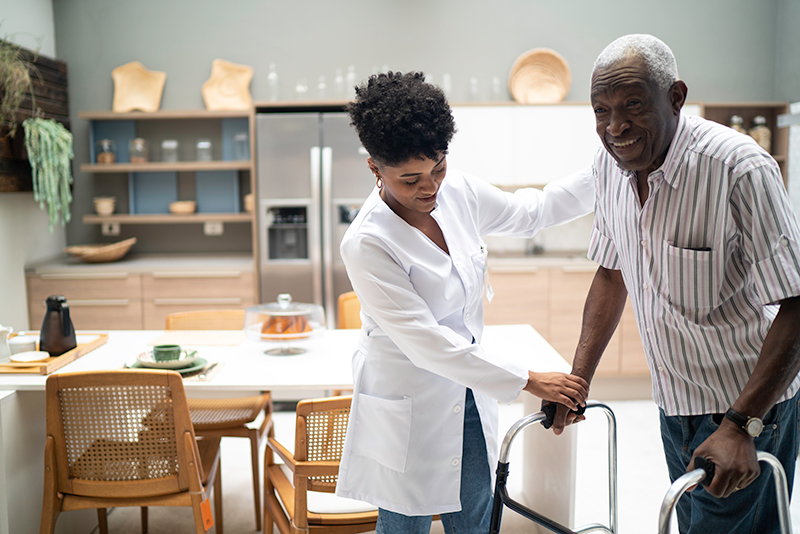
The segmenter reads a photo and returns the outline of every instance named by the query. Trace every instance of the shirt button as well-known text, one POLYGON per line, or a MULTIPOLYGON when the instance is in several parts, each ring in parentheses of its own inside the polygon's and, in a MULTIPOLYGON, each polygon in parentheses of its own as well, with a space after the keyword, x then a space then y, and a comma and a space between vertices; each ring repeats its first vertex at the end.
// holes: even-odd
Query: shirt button
POLYGON ((459 405, 455 406, 453 410, 455 414, 456 413, 460 413, 461 409, 461 406, 457 406, 459 405))
POLYGON ((458 466, 459 464, 459 460, 458 458, 454 458, 451 463, 452 463, 453 466, 458 466))
POLYGON ((650 287, 646 284, 644 284, 643 287, 644 290, 648 290, 649 288, 650 287))
POLYGON ((787 238, 786 237, 782 237, 780 240, 780 244, 785 247, 788 246, 789 242, 787 238))
POLYGON ((641 240, 640 243, 642 246, 646 246, 647 243, 646 240, 641 240))
POLYGON ((466 313, 465 316, 465 320, 469 320, 471 316, 471 314, 470 313, 466 313))
POLYGON ((659 366, 658 369, 661 372, 663 372, 664 368, 661 366, 659 366))
POLYGON ((647 328, 646 331, 649 335, 650 334, 652 333, 652 330, 649 328, 647 328))

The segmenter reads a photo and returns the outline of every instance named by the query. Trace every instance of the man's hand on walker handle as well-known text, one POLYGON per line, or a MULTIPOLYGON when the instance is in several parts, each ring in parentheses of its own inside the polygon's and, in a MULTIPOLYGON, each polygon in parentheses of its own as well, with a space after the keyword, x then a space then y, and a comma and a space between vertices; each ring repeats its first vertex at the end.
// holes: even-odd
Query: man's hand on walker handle
POLYGON ((726 498, 736 491, 743 489, 756 480, 761 472, 757 457, 757 452, 753 440, 726 418, 720 424, 719 428, 697 447, 687 467, 687 473, 700 467, 695 461, 697 457, 703 457, 715 465, 715 471, 713 479, 705 488, 712 496, 726 498))
POLYGON ((574 411, 580 406, 584 406, 588 395, 589 387, 587 382, 582 378, 576 376, 558 372, 544 373, 536 373, 529 370, 529 378, 524 390, 533 395, 543 400, 557 402, 565 405, 574 411))
MULTIPOLYGON (((564 427, 585 420, 583 413, 585 406, 578 410, 572 410, 563 404, 557 403, 555 410, 555 414, 552 418, 552 428, 555 435, 559 435, 563 432, 564 427)), ((543 410, 545 410, 545 403, 543 403, 543 410)), ((548 421, 550 418, 548 414, 548 421)), ((546 426, 545 428, 550 428, 546 426)))

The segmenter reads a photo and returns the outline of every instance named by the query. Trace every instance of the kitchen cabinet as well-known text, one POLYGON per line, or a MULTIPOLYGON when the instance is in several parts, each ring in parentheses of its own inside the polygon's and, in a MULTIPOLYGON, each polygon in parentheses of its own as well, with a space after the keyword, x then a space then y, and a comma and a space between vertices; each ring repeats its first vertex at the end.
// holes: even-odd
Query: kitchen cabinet
MULTIPOLYGON (((588 261, 551 261, 541 265, 534 265, 537 260, 526 260, 515 262, 489 261, 490 282, 495 292, 495 296, 491 303, 484 302, 484 324, 531 324, 566 361, 571 362, 579 339, 585 300, 596 270, 596 265, 588 261)), ((650 376, 631 305, 628 300, 619 324, 608 345, 596 372, 596 376, 650 376)))
POLYGON ((26 273, 28 292, 29 326, 36 330, 41 324, 45 312, 44 300, 51 295, 63 295, 67 299, 73 324, 80 330, 163 329, 168 313, 213 309, 243 309, 256 304, 253 259, 246 255, 219 256, 187 255, 141 255, 124 261, 105 264, 80 264, 59 259, 28 267, 26 273))
MULTIPOLYGON (((104 111, 81 112, 78 117, 89 121, 90 163, 81 164, 80 170, 95 176, 98 181, 97 191, 104 191, 103 182, 118 184, 119 179, 127 182, 127 194, 117 198, 116 213, 109 215, 83 214, 83 223, 106 225, 231 223, 233 231, 250 231, 254 237, 257 233, 255 215, 244 208, 244 195, 255 191, 255 162, 253 146, 254 130, 253 110, 223 111, 189 110, 162 110, 154 112, 137 112, 119 113, 104 111), (131 162, 128 146, 132 138, 142 138, 148 141, 149 153, 147 162, 131 162), (116 150, 115 163, 97 163, 97 142, 102 139, 113 140, 116 150), (169 213, 169 203, 178 200, 197 200, 197 213, 177 215, 169 213), (166 140, 177 140, 177 161, 166 161, 161 144, 166 140), (208 140, 211 144, 211 161, 198 161, 197 140, 208 140)), ((251 249, 257 248, 253 236, 251 249)))

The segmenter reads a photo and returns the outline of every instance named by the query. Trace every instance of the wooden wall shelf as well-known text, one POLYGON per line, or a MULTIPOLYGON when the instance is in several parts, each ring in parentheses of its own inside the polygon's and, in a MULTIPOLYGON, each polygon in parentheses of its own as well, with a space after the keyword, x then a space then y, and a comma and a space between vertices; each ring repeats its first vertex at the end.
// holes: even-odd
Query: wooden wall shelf
POLYGON ((244 160, 242 161, 209 161, 211 162, 197 161, 161 162, 135 163, 101 164, 81 164, 80 169, 82 172, 93 173, 119 173, 142 172, 175 172, 198 171, 243 170, 250 170, 252 164, 250 160, 244 160))
POLYGON ((131 224, 177 224, 214 222, 243 223, 251 223, 253 220, 253 215, 249 213, 196 213, 192 214, 181 215, 165 214, 118 214, 107 216, 103 216, 88 214, 83 216, 83 224, 99 224, 108 223, 131 224))

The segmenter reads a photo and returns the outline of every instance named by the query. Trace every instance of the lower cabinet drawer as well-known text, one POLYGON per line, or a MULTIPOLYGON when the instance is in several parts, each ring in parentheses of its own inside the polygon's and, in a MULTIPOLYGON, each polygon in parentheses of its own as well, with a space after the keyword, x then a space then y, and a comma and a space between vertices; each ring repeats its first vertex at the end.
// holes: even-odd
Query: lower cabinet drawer
POLYGON ((253 272, 228 271, 208 272, 196 272, 198 273, 175 272, 151 273, 142 275, 142 298, 146 301, 161 298, 219 298, 240 297, 244 299, 255 299, 255 289, 253 272))
POLYGON ((51 274, 31 275, 27 276, 29 300, 44 300, 51 295, 64 295, 67 299, 68 303, 73 299, 141 299, 141 286, 139 274, 117 273, 109 273, 83 274, 51 274))
MULTIPOLYGON (((107 299, 68 299, 71 320, 76 330, 137 330, 143 328, 141 299, 109 298, 107 299)), ((46 309, 44 299, 29 304, 30 326, 32 330, 40 328, 46 309)))

